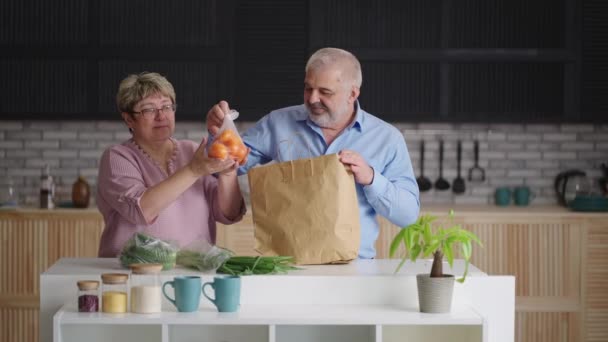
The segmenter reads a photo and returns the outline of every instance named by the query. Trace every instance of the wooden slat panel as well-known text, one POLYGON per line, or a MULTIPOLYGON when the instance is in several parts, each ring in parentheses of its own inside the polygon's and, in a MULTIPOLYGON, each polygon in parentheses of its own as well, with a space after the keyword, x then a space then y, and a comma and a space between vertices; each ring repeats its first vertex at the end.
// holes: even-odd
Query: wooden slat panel
POLYGON ((585 291, 585 341, 591 342, 608 341, 608 221, 599 219, 590 220, 586 244, 587 248, 586 252, 585 279, 586 284, 585 291))
POLYGON ((516 329, 515 341, 520 342, 548 342, 571 341, 578 341, 576 334, 578 330, 577 323, 579 319, 576 314, 566 313, 538 312, 534 313, 528 312, 517 312, 515 318, 515 331, 516 329))
MULTIPOLYGON (((465 215, 456 215, 454 222, 459 223, 479 236, 485 248, 475 248, 473 252, 472 263, 489 274, 512 274, 516 276, 516 342, 581 341, 582 310, 580 265, 581 261, 581 239, 584 229, 584 220, 543 217, 523 217, 519 215, 490 216, 484 217, 465 215)), ((379 258, 388 258, 388 249, 393 236, 398 232, 398 228, 383 218, 379 218, 380 234, 376 245, 379 258)), ((598 329, 608 325, 606 310, 590 318, 598 321, 587 322, 587 329, 591 323, 598 329)), ((595 334, 607 340, 601 331, 595 334)), ((594 235, 594 240, 601 241, 600 237, 594 235)), ((608 229, 604 229, 606 236, 608 242, 608 229)), ((598 270, 604 270, 608 268, 599 266, 598 270)), ((432 215, 443 215, 433 211, 432 215)))
POLYGON ((226 225, 218 224, 217 231, 217 239, 216 244, 232 251, 239 255, 259 255, 254 248, 254 231, 251 213, 248 212, 243 218, 243 220, 237 224, 233 225, 226 225))
POLYGON ((50 211, 35 211, 9 211, 0 213, 0 341, 38 341, 39 299, 39 275, 61 257, 96 257, 104 220, 97 211, 66 211, 62 210, 50 211))
POLYGON ((39 322, 39 313, 37 308, 33 309, 22 309, 6 308, 0 307, 0 341, 13 342, 29 342, 38 341, 39 337, 39 332, 38 328, 39 322))
MULTIPOLYGON (((580 241, 578 233, 581 225, 558 219, 552 222, 546 219, 538 220, 528 219, 520 223, 510 217, 487 219, 465 218, 456 216, 453 223, 459 223, 479 236, 485 247, 481 248, 475 248, 473 252, 472 263, 489 274, 496 275, 516 275, 516 295, 521 296, 552 296, 578 298, 580 277, 577 266, 572 264, 569 260, 580 260, 580 241)), ((381 230, 377 245, 378 249, 378 258, 387 258, 390 241, 398 229, 384 219, 380 219, 381 230)))

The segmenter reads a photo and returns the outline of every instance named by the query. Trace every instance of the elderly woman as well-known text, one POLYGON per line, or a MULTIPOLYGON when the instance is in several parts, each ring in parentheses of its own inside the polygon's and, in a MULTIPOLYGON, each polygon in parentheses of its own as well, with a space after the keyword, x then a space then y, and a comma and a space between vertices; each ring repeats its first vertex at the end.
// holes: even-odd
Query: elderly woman
POLYGON ((236 171, 239 164, 230 158, 222 160, 205 156, 206 138, 199 145, 191 141, 177 140, 172 137, 175 128, 176 98, 174 88, 166 78, 156 73, 145 73, 130 75, 120 83, 117 96, 117 103, 123 119, 133 137, 119 145, 110 146, 103 154, 100 162, 98 182, 97 203, 105 221, 105 229, 102 234, 98 255, 102 257, 116 257, 125 243, 135 232, 145 232, 161 239, 175 241, 181 246, 194 240, 203 239, 215 243, 216 223, 230 224, 240 220, 246 209, 238 183, 236 171))

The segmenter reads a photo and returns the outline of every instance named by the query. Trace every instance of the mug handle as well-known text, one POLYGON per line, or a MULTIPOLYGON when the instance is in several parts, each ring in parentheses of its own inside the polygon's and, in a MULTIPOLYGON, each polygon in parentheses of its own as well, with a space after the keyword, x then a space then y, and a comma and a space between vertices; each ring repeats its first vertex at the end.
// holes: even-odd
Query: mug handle
POLYGON ((205 297, 209 300, 215 304, 216 304, 216 300, 211 298, 211 297, 206 294, 205 289, 206 286, 210 286, 215 290, 213 282, 207 282, 203 284, 202 288, 202 292, 205 297))
POLYGON ((171 285, 172 288, 176 288, 174 286, 174 281, 168 281, 163 284, 162 290, 164 297, 176 306, 176 304, 175 299, 170 298, 167 294, 165 290, 167 285, 171 285))
POLYGON ((535 192, 531 191, 530 192, 530 196, 529 201, 531 202, 535 199, 536 195, 535 192))

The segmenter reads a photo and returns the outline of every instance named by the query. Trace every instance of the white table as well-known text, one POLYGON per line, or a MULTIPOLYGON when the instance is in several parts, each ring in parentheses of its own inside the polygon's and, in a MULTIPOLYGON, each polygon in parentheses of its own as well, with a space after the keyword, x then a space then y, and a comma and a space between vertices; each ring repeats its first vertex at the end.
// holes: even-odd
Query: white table
MULTIPOLYGON (((406 264, 398 275, 392 274, 399 260, 356 260, 347 265, 305 266, 306 270, 294 271, 284 275, 254 276, 242 277, 241 309, 236 313, 220 313, 202 296, 199 311, 194 313, 178 313, 172 305, 163 298, 163 313, 146 315, 129 313, 116 315, 100 313, 78 313, 76 309, 77 286, 76 281, 84 279, 100 279, 100 274, 108 272, 128 271, 121 268, 116 259, 61 259, 41 276, 40 335, 42 341, 68 342, 84 340, 88 342, 101 341, 217 341, 287 342, 322 341, 387 342, 417 340, 484 341, 512 342, 514 338, 514 276, 488 276, 475 267, 470 267, 470 275, 464 284, 456 283, 452 313, 445 314, 424 314, 418 312, 415 274, 429 272, 431 260, 406 264)), ((162 281, 168 281, 177 275, 200 274, 205 282, 212 280, 214 274, 203 274, 185 269, 177 268, 162 273, 162 281)), ((462 274, 463 262, 456 260, 453 271, 445 264, 446 273, 462 274)))

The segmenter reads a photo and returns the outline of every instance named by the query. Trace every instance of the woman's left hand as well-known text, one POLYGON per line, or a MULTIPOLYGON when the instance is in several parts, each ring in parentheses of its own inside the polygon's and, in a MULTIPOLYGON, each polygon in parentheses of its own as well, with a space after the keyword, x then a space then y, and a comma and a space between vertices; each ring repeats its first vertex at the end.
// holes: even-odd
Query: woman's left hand
POLYGON ((229 158, 223 160, 214 158, 210 158, 205 155, 205 150, 207 143, 207 139, 204 138, 189 164, 190 169, 198 176, 203 176, 218 173, 222 175, 231 175, 232 172, 236 174, 236 170, 238 167, 238 163, 229 158))

